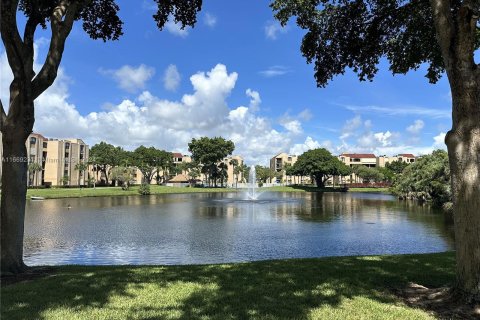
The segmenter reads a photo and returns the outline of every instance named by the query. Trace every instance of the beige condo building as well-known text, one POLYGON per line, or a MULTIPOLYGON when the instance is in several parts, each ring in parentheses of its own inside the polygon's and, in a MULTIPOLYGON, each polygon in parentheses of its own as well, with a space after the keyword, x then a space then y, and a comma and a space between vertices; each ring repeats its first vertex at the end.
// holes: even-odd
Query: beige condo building
MULTIPOLYGON (((27 180, 28 186, 36 186, 87 185, 87 180, 88 170, 80 172, 76 166, 79 163, 88 163, 89 146, 80 139, 67 139, 63 140, 57 139, 49 139, 38 133, 31 133, 27 139, 25 144, 29 169, 27 180), (34 170, 32 164, 37 164, 38 169, 34 170)), ((2 154, 2 136, 0 132, 0 157, 2 154)), ((0 169, 0 178, 1 176, 1 167, 0 169)))

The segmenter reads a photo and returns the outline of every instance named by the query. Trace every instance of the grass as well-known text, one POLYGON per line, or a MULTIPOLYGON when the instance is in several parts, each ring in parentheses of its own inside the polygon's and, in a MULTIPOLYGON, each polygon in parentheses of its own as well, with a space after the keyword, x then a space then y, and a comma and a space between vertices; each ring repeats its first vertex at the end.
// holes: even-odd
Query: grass
POLYGON ((52 275, 38 279, 6 286, 1 289, 1 319, 20 319, 221 319, 433 319, 433 315, 419 309, 412 308, 404 304, 392 293, 394 289, 403 289, 409 280, 427 286, 438 287, 452 282, 454 278, 454 256, 451 252, 437 254, 325 258, 284 260, 218 265, 166 266, 69 266, 55 267, 52 275))
MULTIPOLYGON (((295 185, 293 186, 281 186, 264 188, 269 191, 286 192, 342 192, 341 188, 336 187, 336 188, 329 187, 323 188, 318 188, 316 187, 295 185)), ((389 188, 349 188, 348 191, 351 192, 360 192, 381 193, 390 193, 389 188)))
MULTIPOLYGON (((94 197, 117 196, 126 196, 139 195, 138 190, 139 186, 132 186, 129 190, 125 191, 120 188, 122 187, 106 187, 86 188, 60 188, 38 189, 28 189, 27 194, 28 199, 33 196, 42 197, 46 199, 65 198, 94 197)), ((240 189, 228 188, 191 188, 187 187, 183 188, 177 187, 171 187, 155 185, 151 185, 150 188, 151 194, 187 193, 210 192, 236 192, 240 189)), ((305 186, 280 186, 276 187, 261 188, 263 190, 277 192, 337 192, 341 191, 340 189, 326 188, 320 188, 305 186)), ((349 192, 374 192, 389 193, 388 188, 350 188, 349 192)))
MULTIPOLYGON (((126 191, 121 189, 121 187, 106 187, 86 188, 59 188, 37 189, 28 189, 27 194, 27 199, 32 196, 43 197, 47 199, 60 198, 96 197, 113 196, 124 196, 139 195, 138 190, 139 186, 132 186, 126 191)), ((151 194, 183 193, 214 192, 233 192, 237 189, 221 188, 191 188, 187 187, 185 188, 161 186, 157 185, 151 185, 150 190, 151 194)))

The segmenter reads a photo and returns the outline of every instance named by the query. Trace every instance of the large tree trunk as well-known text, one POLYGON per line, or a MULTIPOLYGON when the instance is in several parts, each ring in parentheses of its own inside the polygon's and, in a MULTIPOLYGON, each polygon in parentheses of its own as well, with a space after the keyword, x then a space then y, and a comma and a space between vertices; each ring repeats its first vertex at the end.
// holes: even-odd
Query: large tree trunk
POLYGON ((23 261, 23 246, 24 224, 28 172, 27 155, 25 144, 28 135, 23 128, 13 127, 3 128, 3 145, 2 180, 1 213, 1 242, 0 246, 1 256, 1 273, 18 273, 25 270, 26 266, 23 261))
POLYGON ((451 173, 452 196, 453 196, 457 270, 456 290, 469 299, 480 300, 480 83, 473 77, 454 77, 451 73, 450 80, 452 88, 453 111, 453 125, 452 130, 448 132, 446 139, 448 150, 451 173))

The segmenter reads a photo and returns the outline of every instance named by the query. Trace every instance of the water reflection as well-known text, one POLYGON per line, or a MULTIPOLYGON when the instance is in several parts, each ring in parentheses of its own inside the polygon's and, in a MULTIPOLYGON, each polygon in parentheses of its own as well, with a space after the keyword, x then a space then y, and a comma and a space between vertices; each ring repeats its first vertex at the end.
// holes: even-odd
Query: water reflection
POLYGON ((48 200, 40 202, 28 201, 25 228, 25 261, 31 265, 56 264, 168 264, 213 263, 299 257, 310 257, 343 255, 432 252, 449 250, 453 248, 452 228, 445 222, 443 215, 426 205, 420 206, 411 202, 399 201, 388 195, 352 193, 279 193, 263 194, 261 200, 253 202, 240 200, 232 193, 216 194, 177 194, 146 197, 121 197, 48 200))

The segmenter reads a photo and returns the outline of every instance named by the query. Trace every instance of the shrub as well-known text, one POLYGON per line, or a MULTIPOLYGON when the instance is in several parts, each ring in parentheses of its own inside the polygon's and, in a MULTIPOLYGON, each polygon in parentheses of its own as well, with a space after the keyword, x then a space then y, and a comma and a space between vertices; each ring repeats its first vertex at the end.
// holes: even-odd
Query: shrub
POLYGON ((142 183, 140 186, 138 191, 140 195, 149 195, 151 194, 150 189, 150 185, 145 183, 142 183))

